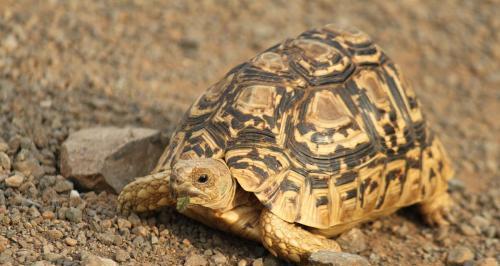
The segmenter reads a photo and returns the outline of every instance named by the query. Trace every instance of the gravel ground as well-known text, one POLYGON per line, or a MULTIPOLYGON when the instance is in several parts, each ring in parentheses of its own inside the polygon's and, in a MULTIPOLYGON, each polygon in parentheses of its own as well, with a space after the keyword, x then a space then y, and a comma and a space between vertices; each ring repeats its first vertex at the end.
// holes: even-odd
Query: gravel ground
POLYGON ((423 104, 425 112, 442 138, 456 166, 456 177, 451 186, 452 196, 456 203, 452 216, 452 224, 447 230, 428 228, 411 207, 342 235, 344 249, 364 255, 374 265, 495 265, 500 259, 500 182, 499 173, 500 151, 500 32, 499 1, 313 1, 145 1, 50 1, 0 0, 0 264, 71 265, 90 265, 94 255, 114 260, 125 265, 147 264, 152 265, 280 265, 261 245, 210 229, 168 210, 154 215, 125 217, 116 213, 116 195, 85 191, 69 192, 78 188, 61 177, 58 163, 61 144, 72 131, 98 125, 155 127, 168 134, 192 101, 206 88, 232 67, 277 42, 310 28, 333 22, 352 24, 370 34, 401 67, 412 82, 423 104))

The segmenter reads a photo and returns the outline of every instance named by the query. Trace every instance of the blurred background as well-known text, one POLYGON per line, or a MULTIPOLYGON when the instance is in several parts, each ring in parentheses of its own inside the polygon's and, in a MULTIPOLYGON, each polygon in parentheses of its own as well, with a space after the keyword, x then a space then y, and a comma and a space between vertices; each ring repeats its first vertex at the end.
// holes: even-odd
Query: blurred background
MULTIPOLYGON (((6 142, 16 136, 30 138, 39 149, 58 157, 60 144, 70 132, 95 125, 130 125, 157 128, 169 134, 186 109, 210 84, 214 83, 233 67, 286 38, 293 37, 308 29, 330 23, 349 24, 367 32, 401 68, 411 82, 434 129, 439 133, 455 164, 457 180, 452 185, 457 208, 453 226, 445 232, 428 228, 408 214, 393 215, 373 228, 366 224, 362 230, 372 245, 360 252, 376 264, 390 265, 403 261, 409 265, 443 265, 456 245, 465 246, 473 253, 472 259, 479 263, 482 258, 499 256, 500 171, 500 0, 470 1, 449 0, 435 1, 306 1, 128 1, 51 1, 0 0, 0 138, 6 142), (473 217, 478 224, 469 224, 473 217)), ((99 230, 87 225, 78 229, 90 235, 85 243, 80 241, 77 247, 113 259, 118 249, 130 254, 125 263, 184 263, 187 256, 197 254, 209 264, 224 263, 276 263, 261 246, 213 231, 168 211, 165 228, 173 231, 160 246, 139 247, 133 233, 118 243, 94 240, 99 230)), ((0 261, 9 255, 24 256, 26 261, 43 259, 44 243, 52 245, 51 253, 66 252, 62 261, 79 261, 78 248, 41 240, 42 246, 34 246, 35 240, 11 241, 3 251, 0 247, 0 261), (27 255, 17 253, 23 250, 33 250, 27 255)), ((145 225, 144 241, 149 243, 163 220, 158 217, 145 225)), ((0 233, 16 235, 21 229, 9 223, 11 229, 0 228, 0 233)), ((113 211, 95 219, 117 221, 113 211)), ((10 205, 5 203, 5 216, 12 216, 10 205)))

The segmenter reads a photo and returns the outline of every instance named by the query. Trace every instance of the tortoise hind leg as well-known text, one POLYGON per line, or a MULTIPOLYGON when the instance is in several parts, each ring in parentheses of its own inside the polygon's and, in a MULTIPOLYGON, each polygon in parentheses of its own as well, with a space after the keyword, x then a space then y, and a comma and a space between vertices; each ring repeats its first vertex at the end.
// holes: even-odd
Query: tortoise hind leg
POLYGON ((447 192, 443 192, 430 200, 423 202, 419 204, 420 211, 422 214, 426 223, 432 226, 446 226, 450 224, 447 220, 448 214, 450 210, 450 206, 452 205, 452 200, 447 192))
POLYGON ((169 187, 170 179, 170 171, 165 171, 138 178, 124 187, 119 196, 118 199, 119 206, 118 207, 120 211, 129 211, 142 212, 155 210, 165 206, 171 206, 175 205, 175 200, 170 197, 169 187))
POLYGON ((274 255, 279 257, 296 263, 305 262, 309 256, 313 253, 321 250, 340 251, 340 247, 334 240, 328 239, 320 235, 314 234, 296 225, 283 220, 269 211, 265 207, 262 211, 260 219, 260 225, 262 241, 263 245, 274 255))

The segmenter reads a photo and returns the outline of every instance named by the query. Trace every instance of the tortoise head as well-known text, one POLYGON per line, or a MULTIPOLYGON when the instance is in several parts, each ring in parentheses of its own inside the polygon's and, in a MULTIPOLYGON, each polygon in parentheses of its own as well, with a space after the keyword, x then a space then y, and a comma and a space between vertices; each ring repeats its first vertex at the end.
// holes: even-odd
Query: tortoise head
POLYGON ((197 159, 178 160, 174 165, 170 181, 173 197, 177 199, 177 208, 180 212, 188 205, 197 205, 207 207, 213 209, 226 209, 233 198, 236 185, 227 166, 224 161, 215 159, 199 158, 197 159))

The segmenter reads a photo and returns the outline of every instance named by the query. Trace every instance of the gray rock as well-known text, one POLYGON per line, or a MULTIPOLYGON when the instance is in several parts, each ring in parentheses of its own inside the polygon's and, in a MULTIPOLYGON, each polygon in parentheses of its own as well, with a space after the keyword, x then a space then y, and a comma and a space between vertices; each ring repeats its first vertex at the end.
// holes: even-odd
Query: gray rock
POLYGON ((130 128, 98 127, 79 131, 71 134, 63 144, 61 150, 61 159, 60 163, 63 176, 74 179, 84 188, 96 190, 113 190, 119 193, 124 186, 136 177, 148 174, 154 167, 163 151, 166 142, 161 133, 157 130, 141 128, 130 128))
POLYGON ((37 178, 41 177, 44 173, 44 169, 43 168, 33 154, 27 149, 22 149, 17 155, 13 166, 14 170, 18 171, 22 173, 26 176, 30 176, 31 175, 37 178))
POLYGON ((371 264, 364 258, 358 255, 340 252, 324 251, 319 251, 312 254, 309 258, 308 265, 311 266, 367 266, 371 264))
POLYGON ((452 249, 448 252, 447 260, 447 264, 450 265, 462 265, 468 261, 472 261, 474 259, 474 255, 472 251, 468 248, 466 247, 460 246, 452 249))
POLYGON ((68 192, 66 191, 71 191, 73 188, 73 183, 67 180, 62 179, 58 179, 60 180, 57 180, 54 186, 54 190, 59 193, 68 192))
POLYGON ((119 266, 117 265, 119 264, 112 260, 107 258, 103 258, 92 254, 87 253, 83 253, 85 254, 82 254, 82 260, 81 265, 84 266, 119 266))
POLYGON ((345 233, 343 233, 338 239, 337 237, 337 242, 341 245, 342 249, 348 252, 353 253, 358 253, 364 251, 367 247, 366 243, 365 236, 361 230, 357 228, 354 228, 349 231, 345 233))
POLYGON ((204 266, 208 265, 208 261, 203 256, 199 255, 190 255, 186 260, 184 264, 184 266, 204 266))
POLYGON ((65 213, 65 218, 72 222, 77 223, 82 221, 82 220, 83 215, 81 209, 71 207, 67 209, 65 213))
POLYGON ((130 258, 130 257, 129 253, 124 250, 120 249, 118 249, 115 254, 115 260, 119 262, 124 262, 129 260, 130 258))
POLYGON ((227 263, 227 258, 222 254, 218 252, 215 252, 217 253, 210 258, 214 261, 215 264, 220 265, 226 265, 227 263))

